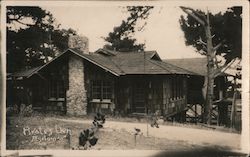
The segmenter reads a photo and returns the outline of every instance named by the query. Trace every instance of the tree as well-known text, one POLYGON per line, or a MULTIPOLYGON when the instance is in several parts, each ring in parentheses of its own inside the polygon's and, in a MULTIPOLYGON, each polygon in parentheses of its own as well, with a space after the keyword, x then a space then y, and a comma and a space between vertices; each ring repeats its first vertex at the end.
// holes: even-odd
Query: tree
POLYGON ((193 10, 192 8, 182 7, 181 8, 184 12, 188 14, 186 19, 182 15, 180 20, 180 24, 185 36, 186 41, 186 45, 191 45, 195 47, 200 54, 207 56, 207 75, 206 79, 207 85, 206 99, 205 112, 205 119, 206 123, 211 124, 211 116, 213 100, 213 94, 214 80, 220 73, 224 71, 238 59, 241 59, 242 35, 242 16, 241 18, 242 11, 242 7, 236 7, 228 8, 225 13, 219 13, 214 15, 209 12, 205 13, 200 10, 193 10), (225 61, 223 64, 222 60, 218 61, 218 56, 224 57, 225 61))
POLYGON ((107 37, 104 38, 105 41, 109 43, 104 46, 104 48, 111 50, 115 50, 123 52, 134 51, 140 51, 144 50, 145 44, 138 44, 136 43, 136 39, 132 37, 136 31, 142 31, 144 27, 146 24, 146 22, 143 23, 143 25, 137 28, 136 26, 138 22, 138 21, 142 21, 148 18, 151 9, 153 9, 153 6, 127 6, 126 8, 129 13, 129 17, 125 20, 123 20, 120 26, 114 27, 113 32, 110 32, 107 37))
POLYGON ((70 29, 69 30, 59 29, 59 25, 55 24, 55 20, 51 13, 39 7, 15 6, 8 6, 7 9, 7 44, 7 72, 13 72, 21 70, 27 68, 38 66, 43 64, 49 61, 49 59, 55 57, 57 53, 67 48, 67 42, 69 34, 73 34, 77 33, 74 30, 70 29))

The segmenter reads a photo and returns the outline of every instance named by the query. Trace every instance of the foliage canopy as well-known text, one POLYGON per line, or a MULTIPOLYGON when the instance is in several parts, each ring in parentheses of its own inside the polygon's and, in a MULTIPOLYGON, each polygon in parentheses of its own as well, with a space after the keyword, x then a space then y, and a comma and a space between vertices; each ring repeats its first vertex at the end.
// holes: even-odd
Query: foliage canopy
POLYGON ((147 19, 150 13, 150 10, 153 9, 153 6, 127 6, 126 8, 129 13, 129 15, 127 19, 122 21, 121 25, 116 27, 114 27, 113 31, 108 34, 108 36, 103 39, 108 43, 103 47, 111 50, 115 50, 123 52, 134 51, 143 51, 145 47, 145 44, 141 43, 137 43, 136 39, 132 37, 136 31, 142 31, 144 27, 146 24, 146 22, 142 23, 144 24, 138 28, 138 30, 136 26, 139 21, 141 22, 146 19, 147 19))
POLYGON ((58 28, 61 25, 55 24, 55 20, 51 13, 39 7, 27 6, 8 6, 6 15, 7 29, 7 72, 13 72, 18 71, 23 69, 37 66, 41 65, 49 61, 49 58, 53 58, 58 53, 66 49, 67 47, 68 38, 70 34, 76 34, 75 30, 69 29, 67 30, 58 28))
MULTIPOLYGON (((231 62, 235 58, 241 59, 242 45, 242 7, 234 7, 226 9, 228 10, 224 13, 219 13, 215 14, 209 13, 210 22, 213 44, 214 47, 222 42, 222 45, 217 49, 216 54, 224 57, 227 63, 231 62)), ((184 33, 186 41, 185 40, 186 45, 191 45, 195 47, 200 54, 206 55, 206 48, 204 45, 204 41, 206 41, 206 37, 204 29, 202 25, 190 15, 187 15, 187 17, 181 16, 180 20, 179 20, 181 28, 184 33)), ((206 19, 206 13, 200 10, 196 10, 196 16, 202 19, 206 19)))

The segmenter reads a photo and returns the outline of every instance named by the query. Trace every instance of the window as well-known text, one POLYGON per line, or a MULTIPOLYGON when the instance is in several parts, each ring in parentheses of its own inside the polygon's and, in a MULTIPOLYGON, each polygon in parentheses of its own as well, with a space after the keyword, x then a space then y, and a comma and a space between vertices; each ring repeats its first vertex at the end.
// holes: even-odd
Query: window
POLYGON ((107 99, 111 99, 112 97, 112 88, 111 83, 112 82, 108 81, 94 80, 96 81, 92 81, 92 99, 102 99, 100 100, 107 99))
POLYGON ((112 95, 111 92, 112 94, 111 86, 110 82, 103 82, 102 97, 102 99, 111 99, 112 95))
POLYGON ((92 86, 92 98, 95 99, 100 99, 101 97, 101 81, 93 81, 92 86))
POLYGON ((183 97, 184 94, 183 89, 184 91, 183 86, 184 86, 183 82, 183 79, 181 77, 175 76, 176 77, 172 77, 170 82, 172 83, 170 83, 171 89, 171 98, 175 98, 175 99, 183 97))
POLYGON ((49 97, 52 98, 64 98, 65 96, 64 82, 61 80, 52 80, 50 81, 49 92, 49 97))

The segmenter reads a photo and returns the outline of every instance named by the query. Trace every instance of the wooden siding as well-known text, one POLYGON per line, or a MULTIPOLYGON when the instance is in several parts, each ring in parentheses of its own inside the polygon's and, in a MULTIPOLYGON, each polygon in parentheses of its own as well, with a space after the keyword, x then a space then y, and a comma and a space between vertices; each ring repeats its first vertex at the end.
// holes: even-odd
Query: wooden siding
POLYGON ((187 105, 187 79, 185 75, 171 75, 167 77, 166 77, 164 81, 163 82, 163 104, 164 108, 163 113, 164 115, 169 116, 179 113, 185 110, 187 105))
POLYGON ((153 76, 139 76, 129 76, 123 77, 118 79, 116 90, 117 94, 117 100, 118 100, 116 105, 117 109, 121 112, 130 113, 147 113, 145 112, 153 113, 159 110, 162 115, 176 114, 186 109, 187 101, 186 96, 187 90, 187 86, 186 79, 185 75, 178 75, 173 77, 173 75, 168 75, 163 76, 161 75, 157 76, 151 75, 153 76), (171 90, 177 88, 171 88, 171 80, 175 79, 178 78, 181 84, 180 84, 182 91, 173 91, 171 90), (137 90, 138 86, 143 88, 141 91, 144 93, 136 93, 140 91, 137 90), (139 96, 144 97, 144 99, 140 100, 135 99, 139 96), (181 97, 176 94, 172 93, 182 93, 181 97), (140 104, 144 103, 144 106, 141 106, 140 104))
MULTIPOLYGON (((57 112, 66 113, 66 91, 68 88, 68 64, 64 64, 68 61, 67 57, 63 57, 50 64, 50 66, 48 66, 40 71, 39 72, 39 78, 38 78, 34 81, 37 82, 41 85, 43 90, 39 91, 41 93, 39 94, 44 96, 43 100, 34 102, 34 106, 36 104, 36 109, 41 109, 47 111, 52 111, 57 112), (42 107, 38 108, 40 107, 42 103, 42 107)), ((37 89, 34 89, 34 92, 37 92, 37 91, 37 89)))

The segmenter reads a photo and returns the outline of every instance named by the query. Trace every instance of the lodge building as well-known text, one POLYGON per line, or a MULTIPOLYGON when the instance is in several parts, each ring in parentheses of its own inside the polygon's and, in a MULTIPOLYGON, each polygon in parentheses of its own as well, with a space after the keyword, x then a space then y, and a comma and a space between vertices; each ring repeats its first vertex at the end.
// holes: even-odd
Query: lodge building
MULTIPOLYGON (((72 37, 69 41, 69 49, 68 49, 44 65, 26 70, 9 74, 7 80, 7 105, 10 106, 14 104, 24 104, 31 105, 34 110, 46 112, 58 112, 69 115, 76 116, 99 112, 107 114, 118 113, 123 115, 152 113, 159 111, 163 116, 170 117, 174 117, 181 120, 185 119, 188 101, 190 101, 189 94, 195 80, 191 81, 189 80, 196 77, 203 77, 195 72, 162 60, 156 51, 130 52, 125 52, 112 51, 105 49, 100 49, 95 52, 89 53, 86 47, 88 44, 79 42, 85 47, 79 46, 78 39, 72 37)), ((202 87, 197 87, 196 92, 196 97, 202 104, 202 87)))

